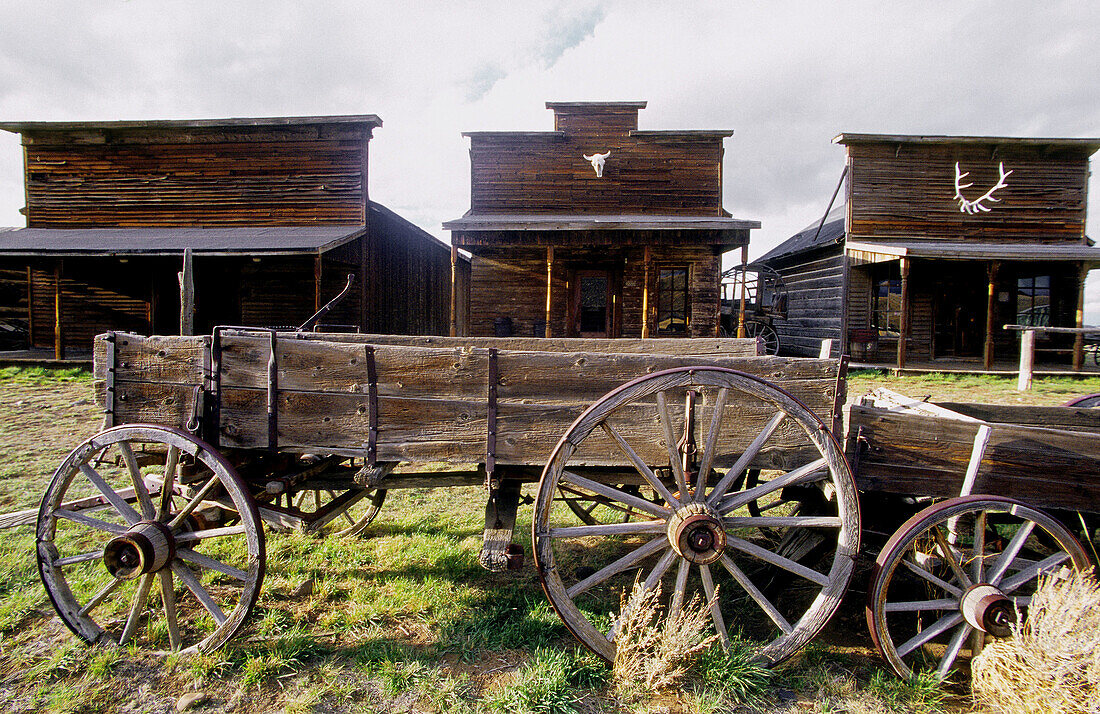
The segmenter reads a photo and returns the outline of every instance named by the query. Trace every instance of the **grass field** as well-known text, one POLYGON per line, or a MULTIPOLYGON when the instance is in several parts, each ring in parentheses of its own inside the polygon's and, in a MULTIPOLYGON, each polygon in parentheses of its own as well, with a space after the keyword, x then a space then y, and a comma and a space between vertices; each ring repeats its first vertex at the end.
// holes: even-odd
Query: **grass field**
MULTIPOLYGON (((967 699, 947 696, 929 680, 902 681, 885 672, 862 631, 860 603, 848 604, 820 638, 799 655, 773 671, 762 670, 735 648, 729 657, 713 648, 703 654, 677 688, 659 693, 613 687, 609 666, 576 644, 545 599, 530 558, 518 572, 493 574, 477 566, 485 492, 482 487, 391 491, 377 519, 361 537, 324 537, 268 532, 267 574, 258 604, 245 631, 224 648, 207 655, 161 656, 139 648, 91 648, 76 639, 55 616, 38 579, 32 526, 0 531, 0 711, 115 712, 171 711, 191 699, 189 711, 383 712, 795 712, 967 711, 967 699)), ((88 375, 77 372, 0 370, 0 513, 36 507, 55 467, 72 447, 97 431, 100 421, 88 375)), ((850 376, 850 397, 880 385, 914 396, 945 400, 1058 405, 1074 395, 1100 391, 1100 380, 1037 380, 1035 391, 1020 396, 1011 379, 966 377, 892 378, 868 371, 850 376)), ((529 551, 530 505, 521 507, 516 539, 529 551)))

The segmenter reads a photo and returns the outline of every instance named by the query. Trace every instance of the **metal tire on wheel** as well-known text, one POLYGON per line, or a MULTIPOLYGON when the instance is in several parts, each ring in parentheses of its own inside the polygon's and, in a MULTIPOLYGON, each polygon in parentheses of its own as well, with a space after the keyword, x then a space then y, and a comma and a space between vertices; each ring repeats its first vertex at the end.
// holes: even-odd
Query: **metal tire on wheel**
POLYGON ((265 572, 265 537, 254 500, 231 465, 207 443, 179 429, 140 424, 116 427, 99 433, 76 448, 58 467, 42 499, 37 524, 37 554, 40 576, 50 599, 65 625, 87 642, 120 645, 135 643, 155 649, 205 653, 222 645, 242 626, 257 600, 265 572))
POLYGON ((866 610, 868 625, 876 646, 899 676, 908 677, 916 670, 931 668, 939 679, 945 678, 957 662, 980 650, 987 633, 1004 636, 1017 610, 1028 605, 1038 577, 1067 565, 1083 570, 1092 567, 1086 551, 1068 530, 1048 514, 1004 497, 976 495, 951 499, 929 506, 909 519, 891 536, 876 560, 866 610))
POLYGON ((859 514, 856 488, 840 447, 820 419, 788 392, 752 375, 721 368, 683 368, 654 373, 613 390, 587 409, 561 438, 542 474, 533 519, 534 556, 546 594, 568 628, 586 646, 609 661, 615 659, 617 626, 607 617, 637 580, 650 590, 659 586, 670 613, 680 610, 698 593, 723 646, 730 642, 730 625, 756 643, 759 659, 774 664, 792 655, 822 628, 835 611, 851 577, 859 536, 859 514), (746 503, 782 492, 784 486, 813 484, 828 492, 833 513, 806 517, 777 510, 759 518, 748 515, 746 503), (561 486, 582 488, 634 509, 641 514, 626 522, 581 523, 556 498, 561 486), (806 528, 822 532, 832 543, 823 565, 799 563, 771 549, 783 534, 806 528), (654 503, 587 474, 586 467, 600 460, 629 463, 662 500, 654 503), (766 467, 757 487, 746 491, 738 478, 749 464, 766 467), (777 595, 764 593, 779 574, 798 581, 777 595), (656 476, 658 468, 673 475, 669 480, 656 476))

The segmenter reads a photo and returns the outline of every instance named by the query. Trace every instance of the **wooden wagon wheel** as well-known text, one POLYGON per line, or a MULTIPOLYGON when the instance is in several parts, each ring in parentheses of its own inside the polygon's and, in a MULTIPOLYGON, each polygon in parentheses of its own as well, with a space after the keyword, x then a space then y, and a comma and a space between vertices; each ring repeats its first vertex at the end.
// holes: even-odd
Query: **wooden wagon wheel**
MULTIPOLYGON (((557 498, 567 506, 577 518, 587 525, 594 525, 600 523, 623 523, 640 518, 648 518, 646 514, 630 504, 625 504, 606 496, 572 484, 563 483, 559 485, 557 498)), ((616 484, 616 487, 630 495, 645 499, 655 503, 663 502, 660 496, 650 489, 643 490, 638 484, 616 484)))
POLYGON ((708 607, 720 641, 728 646, 731 625, 758 644, 759 658, 773 664, 791 655, 815 635, 835 611, 851 576, 860 533, 856 488, 842 452, 824 424, 793 396, 762 379, 733 370, 717 368, 683 368, 654 373, 615 389, 586 410, 560 440, 542 474, 533 521, 535 559, 547 596, 569 629, 585 645, 608 660, 615 659, 617 627, 607 613, 619 610, 620 598, 638 579, 648 588, 659 587, 670 612, 685 606, 697 592, 708 607), (832 514, 807 517, 776 512, 759 518, 747 514, 746 504, 791 485, 816 484, 831 494, 832 514), (556 494, 561 486, 581 487, 646 515, 624 523, 577 524, 567 508, 554 508, 556 494), (609 454, 629 464, 663 500, 657 504, 582 475, 574 467, 609 454), (803 528, 822 531, 833 544, 823 566, 799 563, 774 551, 776 535, 803 528), (770 465, 754 489, 732 488, 747 466, 762 460, 770 465), (794 575, 796 582, 777 598, 762 591, 779 571, 794 575), (669 467, 674 475, 675 489, 668 487, 653 471, 669 467), (789 447, 798 451, 799 461, 778 469, 789 447))
POLYGON ((364 531, 379 513, 388 492, 384 489, 365 489, 357 488, 348 493, 327 489, 302 489, 289 498, 294 508, 306 515, 316 514, 345 494, 352 495, 354 501, 345 508, 341 508, 337 515, 315 530, 326 535, 347 536, 359 535, 364 531))
POLYGON ((773 327, 765 322, 758 320, 745 320, 745 327, 746 337, 751 338, 761 338, 763 342, 763 354, 774 356, 779 354, 780 345, 780 341, 777 333, 773 327))
POLYGON ((73 632, 88 642, 124 645, 137 641, 152 648, 205 652, 221 646, 242 626, 258 598, 265 567, 264 534, 254 501, 232 466, 208 444, 178 429, 149 425, 126 425, 103 431, 77 447, 58 467, 41 502, 37 524, 37 559, 42 582, 59 616, 73 632))
POLYGON ((1017 609, 1027 607, 1039 576, 1069 564, 1081 570, 1092 566, 1086 553, 1074 536, 1050 515, 1007 498, 978 495, 951 499, 929 506, 909 519, 891 536, 876 561, 866 610, 869 629, 877 647, 897 674, 906 678, 916 670, 930 669, 942 680, 958 662, 978 653, 987 635, 1006 636, 1017 609))

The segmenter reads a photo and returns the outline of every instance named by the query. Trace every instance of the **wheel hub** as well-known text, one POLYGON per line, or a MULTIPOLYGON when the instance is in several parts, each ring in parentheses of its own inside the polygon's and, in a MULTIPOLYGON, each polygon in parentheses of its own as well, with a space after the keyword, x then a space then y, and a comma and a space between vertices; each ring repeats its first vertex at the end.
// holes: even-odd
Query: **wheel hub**
POLYGON ((667 534, 672 547, 682 557, 697 564, 710 564, 722 556, 726 543, 726 535, 720 518, 716 512, 706 504, 694 502, 681 506, 668 521, 667 534))
POLYGON ((175 557, 175 539, 167 525, 154 521, 142 521, 135 524, 124 533, 116 536, 107 543, 103 555, 104 565, 113 576, 120 579, 132 579, 141 575, 158 571, 167 565, 175 557))
POLYGON ((999 637, 1008 637, 1011 633, 1011 625, 1018 621, 1013 601, 1002 593, 999 588, 989 584, 977 584, 968 588, 960 599, 960 611, 967 623, 977 629, 999 637))

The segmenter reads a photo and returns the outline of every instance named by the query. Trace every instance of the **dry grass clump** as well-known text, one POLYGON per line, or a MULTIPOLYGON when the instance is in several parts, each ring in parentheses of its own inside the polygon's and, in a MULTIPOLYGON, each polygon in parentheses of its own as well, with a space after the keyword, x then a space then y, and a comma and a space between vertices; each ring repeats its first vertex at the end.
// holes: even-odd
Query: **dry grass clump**
POLYGON ((685 603, 677 615, 667 617, 660 603, 660 587, 648 589, 636 582, 629 596, 624 593, 617 625, 616 654, 612 669, 612 678, 615 690, 621 694, 635 693, 642 689, 657 693, 666 690, 683 681, 694 659, 718 639, 716 634, 707 634, 710 624, 709 606, 696 595, 685 603))
POLYGON ((991 643, 972 663, 972 684, 976 702, 996 714, 1031 714, 1035 712, 1048 712, 1052 714, 1100 714, 1100 586, 1092 574, 1074 573, 1043 579, 1032 599, 1025 622, 1013 627, 1013 636, 991 643))

